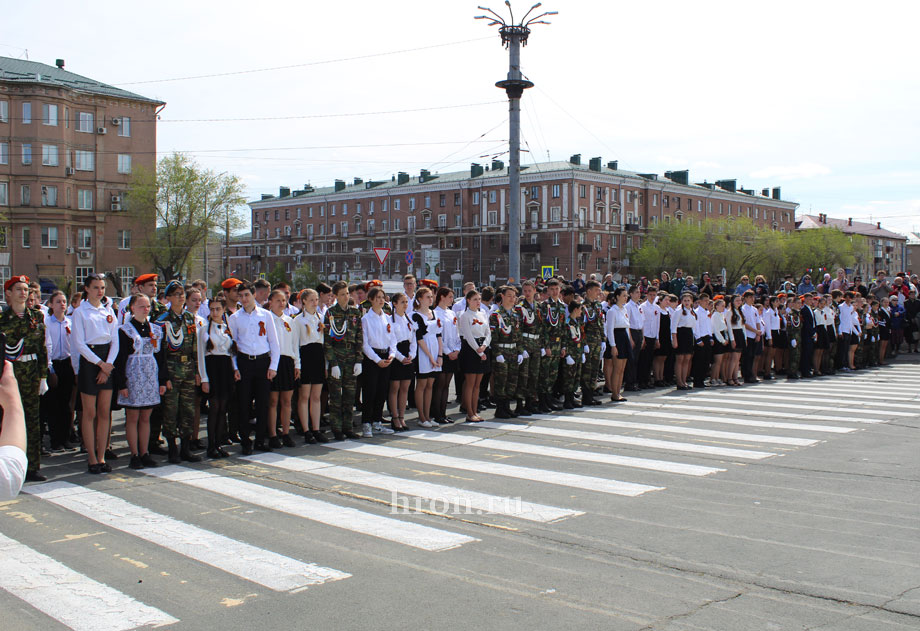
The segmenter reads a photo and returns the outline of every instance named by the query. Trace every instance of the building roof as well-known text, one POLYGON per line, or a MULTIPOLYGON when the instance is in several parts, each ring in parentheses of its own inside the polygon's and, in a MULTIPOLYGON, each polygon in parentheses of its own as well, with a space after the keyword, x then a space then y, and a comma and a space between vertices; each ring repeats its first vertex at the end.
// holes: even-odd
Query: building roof
POLYGON ((849 234, 856 234, 881 238, 904 240, 905 236, 880 227, 880 223, 871 223, 828 217, 824 215, 802 215, 796 225, 796 229, 810 229, 828 227, 838 228, 843 232, 849 234))
POLYGON ((146 97, 79 75, 57 67, 37 62, 7 57, 0 57, 0 82, 57 86, 75 90, 119 98, 141 101, 156 104, 163 104, 159 100, 146 97))
POLYGON ((916 245, 920 245, 920 233, 914 232, 908 232, 907 237, 907 245, 913 246, 916 245))
MULTIPOLYGON (((703 194, 714 191, 724 195, 730 195, 747 200, 757 200, 783 203, 798 206, 792 201, 774 199, 770 197, 727 190, 708 182, 704 185, 691 183, 685 184, 664 177, 652 176, 618 168, 614 169, 602 164, 599 171, 590 169, 590 164, 575 164, 570 161, 552 161, 543 163, 521 164, 521 173, 523 177, 536 173, 576 172, 586 174, 597 173, 610 176, 616 176, 631 180, 637 185, 654 182, 664 185, 678 186, 693 190, 693 194, 703 194)), ((287 196, 264 196, 264 199, 249 202, 250 205, 257 205, 261 202, 268 203, 291 199, 306 201, 311 197, 336 194, 345 195, 370 190, 383 190, 422 184, 421 176, 410 176, 408 183, 400 184, 396 178, 389 180, 363 181, 359 183, 346 183, 344 190, 336 191, 334 186, 316 187, 308 192, 293 190, 287 196)), ((445 173, 431 173, 423 183, 427 184, 451 183, 472 180, 481 181, 509 177, 510 166, 504 166, 500 169, 489 169, 487 163, 483 165, 484 171, 481 175, 472 178, 470 169, 445 173)))

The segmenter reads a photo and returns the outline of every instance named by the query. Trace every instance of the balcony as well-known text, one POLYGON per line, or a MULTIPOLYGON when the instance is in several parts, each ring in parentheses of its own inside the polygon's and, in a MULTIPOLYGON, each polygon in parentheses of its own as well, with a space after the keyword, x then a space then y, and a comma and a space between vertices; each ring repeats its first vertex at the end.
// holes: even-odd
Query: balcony
POLYGON ((623 227, 624 231, 629 232, 635 232, 640 230, 640 225, 637 223, 626 223, 623 227))
POLYGON ((541 243, 520 243, 520 253, 541 253, 541 243))
POLYGON ((593 244, 577 244, 577 252, 582 253, 588 253, 593 252, 593 244))

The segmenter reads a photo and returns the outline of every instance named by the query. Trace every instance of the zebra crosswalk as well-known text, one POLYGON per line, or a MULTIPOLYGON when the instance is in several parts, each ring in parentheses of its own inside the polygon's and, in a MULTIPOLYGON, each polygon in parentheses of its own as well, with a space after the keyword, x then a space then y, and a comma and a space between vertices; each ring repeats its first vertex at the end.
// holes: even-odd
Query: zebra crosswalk
MULTIPOLYGON (((438 432, 416 430, 371 440, 339 442, 230 459, 221 465, 163 466, 121 476, 116 486, 74 472, 67 479, 27 486, 18 502, 40 507, 48 519, 101 527, 109 537, 141 542, 182 563, 283 596, 308 589, 327 590, 364 572, 363 565, 405 555, 474 555, 490 547, 486 539, 493 535, 476 516, 490 515, 501 532, 514 533, 531 528, 554 528, 561 522, 576 525, 605 502, 640 502, 698 485, 711 485, 737 466, 767 466, 775 459, 834 440, 858 440, 859 433, 915 414, 920 397, 902 384, 892 387, 903 395, 888 404, 889 376, 920 377, 920 369, 890 368, 879 387, 874 374, 847 375, 844 391, 827 398, 824 386, 814 381, 764 383, 754 388, 708 389, 676 397, 660 391, 630 397, 629 403, 445 428, 438 432), (280 547, 275 540, 221 527, 221 523, 162 499, 190 494, 245 508, 256 523, 282 522, 307 540, 322 540, 327 533, 344 533, 357 543, 355 555, 337 556, 334 549, 280 547), (395 510, 412 504, 405 497, 427 502, 428 510, 395 510), (437 475, 438 483, 419 478, 437 475), (453 519, 459 511, 470 518, 453 519), (375 550, 363 558, 361 550, 375 550)), ((67 628, 82 631, 122 631, 147 626, 168 627, 187 617, 190 612, 154 591, 137 591, 122 583, 105 584, 88 560, 54 558, 57 548, 35 536, 16 537, 20 521, 9 520, 0 539, 0 590, 67 628)))

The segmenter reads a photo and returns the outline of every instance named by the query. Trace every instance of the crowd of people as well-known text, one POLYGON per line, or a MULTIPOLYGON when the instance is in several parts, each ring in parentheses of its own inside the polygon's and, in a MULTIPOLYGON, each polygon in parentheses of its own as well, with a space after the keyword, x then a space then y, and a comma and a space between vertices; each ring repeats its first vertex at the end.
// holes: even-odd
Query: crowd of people
MULTIPOLYGON (((679 269, 651 280, 643 277, 631 283, 582 276, 478 288, 468 281, 458 297, 452 288, 406 275, 402 291, 387 296, 379 280, 356 285, 342 282, 294 291, 288 284, 227 278, 212 298, 204 281, 170 282, 160 292, 156 273, 135 278, 131 295, 117 302, 107 297, 105 276, 89 274, 80 293, 70 297, 56 290, 44 304, 38 286, 22 275, 4 283, 7 307, 0 316, 8 365, 2 379, 16 378, 26 427, 26 458, 17 461, 27 480, 42 481, 41 456, 81 447, 91 475, 111 472, 112 410, 124 409, 130 468, 156 467, 163 455, 170 463, 191 462, 229 457, 228 445, 238 444, 243 454, 296 446, 292 433, 311 444, 407 431, 406 409, 415 408, 418 428, 435 429, 458 420, 448 414, 452 381, 466 423, 482 423, 481 410, 494 408, 494 418, 504 419, 602 404, 603 397, 622 405, 628 392, 651 388, 690 389, 755 383, 781 375, 793 380, 880 365, 900 351, 918 352, 920 309, 918 277, 900 274, 890 281, 882 271, 868 288, 839 269, 836 279, 826 274, 815 287, 810 272, 771 289, 763 276, 742 276, 734 289, 705 272, 697 282, 679 269), (206 416, 205 442, 198 438, 202 416, 206 416), (50 439, 50 450, 43 449, 43 432, 50 439)), ((0 433, 0 474, 10 460, 0 433)))

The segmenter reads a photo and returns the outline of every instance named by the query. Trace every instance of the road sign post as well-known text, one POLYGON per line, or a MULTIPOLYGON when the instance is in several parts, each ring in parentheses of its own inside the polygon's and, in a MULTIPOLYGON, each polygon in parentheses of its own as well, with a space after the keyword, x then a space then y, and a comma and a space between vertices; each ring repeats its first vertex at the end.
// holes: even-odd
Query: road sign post
POLYGON ((554 273, 554 266, 541 266, 541 277, 544 281, 549 279, 553 277, 554 273))
POLYGON ((374 247, 373 251, 380 265, 380 276, 382 277, 384 274, 384 268, 383 270, 384 263, 388 256, 390 252, 390 248, 382 247, 374 247))

